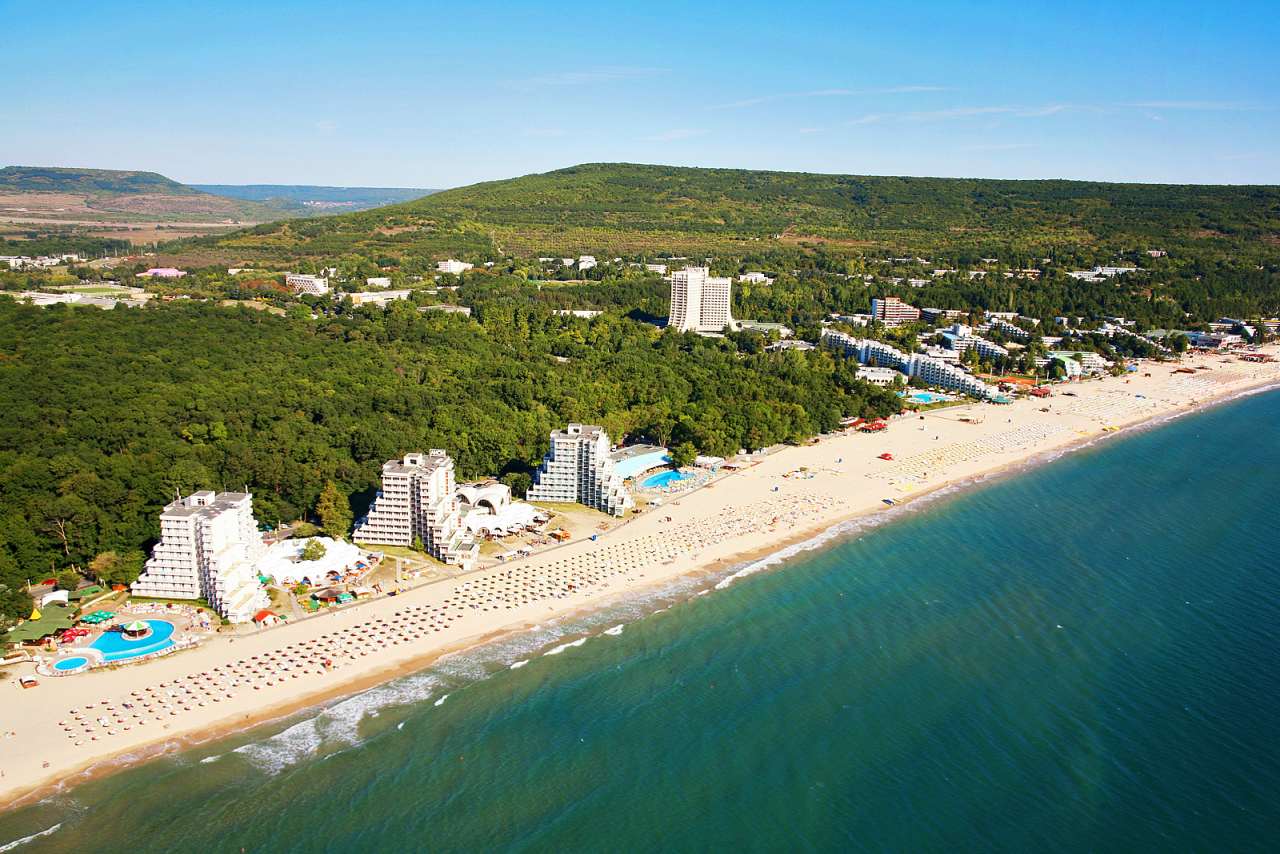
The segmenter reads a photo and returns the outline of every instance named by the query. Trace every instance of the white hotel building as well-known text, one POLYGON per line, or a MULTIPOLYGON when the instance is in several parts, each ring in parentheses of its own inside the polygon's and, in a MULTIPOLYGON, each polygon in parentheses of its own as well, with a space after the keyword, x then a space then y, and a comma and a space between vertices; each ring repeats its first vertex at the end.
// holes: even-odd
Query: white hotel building
POLYGON ((252 512, 252 495, 247 493, 201 491, 176 500, 165 507, 160 517, 161 535, 143 572, 131 586, 133 596, 172 599, 206 599, 216 611, 231 623, 247 622, 260 610, 270 606, 269 597, 258 581, 257 564, 266 549, 252 512))
POLYGON ((976 350, 980 358, 987 358, 1008 357, 1008 348, 974 335, 972 328, 964 324, 954 324, 951 328, 940 333, 947 340, 949 348, 959 354, 966 352, 971 349, 976 350))
POLYGON ((906 322, 914 322, 919 320, 921 316, 920 310, 896 297, 890 296, 882 298, 871 298, 871 316, 888 326, 896 326, 906 322))
POLYGON ((550 447, 535 477, 535 482, 526 495, 528 501, 579 503, 619 517, 635 503, 623 484, 623 478, 615 471, 609 435, 599 426, 570 423, 566 430, 550 433, 550 447))
POLYGON ((907 354, 883 342, 870 339, 861 339, 833 330, 823 330, 822 342, 865 364, 873 362, 879 367, 891 367, 910 377, 916 377, 928 385, 940 388, 958 391, 981 398, 992 397, 993 388, 957 366, 936 358, 919 353, 907 354))
POLYGON ((460 274, 473 268, 473 264, 468 262, 464 262, 453 259, 437 262, 437 270, 439 273, 452 274, 460 274))
POLYGON ((671 286, 670 308, 668 325, 682 332, 720 333, 733 325, 730 300, 732 280, 727 277, 711 277, 707 267, 687 267, 682 270, 672 272, 669 278, 671 286))
POLYGON ((329 282, 325 276, 304 274, 287 273, 285 277, 285 284, 296 294, 305 294, 321 296, 329 292, 329 282))
POLYGON ((455 487, 454 462, 444 450, 432 449, 428 454, 409 453, 400 460, 387 461, 382 468, 382 487, 364 518, 356 526, 352 537, 356 542, 410 547, 419 537, 426 551, 438 560, 470 570, 478 559, 479 547, 464 529, 455 487))

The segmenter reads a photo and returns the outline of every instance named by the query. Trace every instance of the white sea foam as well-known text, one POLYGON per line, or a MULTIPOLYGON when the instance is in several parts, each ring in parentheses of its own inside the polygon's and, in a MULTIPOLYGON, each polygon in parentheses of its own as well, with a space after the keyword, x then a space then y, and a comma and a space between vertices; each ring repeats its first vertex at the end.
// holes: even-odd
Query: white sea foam
POLYGON ((393 706, 409 705, 426 699, 439 687, 440 681, 434 674, 424 673, 387 683, 324 708, 312 717, 297 723, 271 737, 236 748, 234 752, 244 757, 263 771, 276 774, 318 753, 323 745, 340 749, 360 743, 359 726, 366 716, 375 716, 377 710, 393 706))
POLYGON ((619 624, 603 631, 605 635, 616 636, 622 634, 625 625, 619 624))
POLYGON ((521 668, 525 666, 529 663, 528 660, 518 660, 513 662, 508 666, 513 670, 521 668))
POLYGON ((570 648, 582 646, 586 642, 587 638, 583 637, 573 641, 558 645, 547 651, 544 655, 548 656, 557 655, 570 648))
POLYGON ((206 757, 199 760, 199 764, 209 764, 218 760, 222 758, 224 754, 217 754, 210 756, 206 757))
POLYGON ((446 694, 444 694, 435 701, 433 705, 437 707, 441 706, 448 698, 450 696, 447 692, 446 694))
POLYGON ((10 851, 36 839, 50 835, 54 833, 61 828, 62 824, 58 823, 46 829, 10 842, 0 846, 0 854, 10 851))

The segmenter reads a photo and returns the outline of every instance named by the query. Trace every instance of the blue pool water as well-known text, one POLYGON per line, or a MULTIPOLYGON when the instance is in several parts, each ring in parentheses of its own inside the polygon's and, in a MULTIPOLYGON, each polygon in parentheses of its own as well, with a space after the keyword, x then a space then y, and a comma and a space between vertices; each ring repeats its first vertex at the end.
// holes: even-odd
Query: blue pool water
POLYGON ((76 670, 84 666, 88 663, 88 659, 81 656, 67 658, 61 659, 54 663, 53 668, 60 671, 69 671, 76 670))
POLYGON ((147 637, 137 640, 128 640, 123 634, 116 632, 107 632, 92 643, 91 647, 101 651, 106 661, 119 661, 151 654, 174 646, 171 637, 175 627, 172 623, 161 620, 145 620, 153 631, 147 637))
POLYGON ((615 460, 614 470, 624 480, 635 476, 650 468, 670 462, 670 458, 666 449, 656 448, 651 451, 615 460))
POLYGON ((693 477, 693 475, 682 472, 678 470, 667 470, 648 477, 641 482, 641 487, 647 489, 652 489, 663 488, 679 482, 693 477))
POLYGON ((910 392, 899 392, 900 396, 922 404, 928 404, 952 400, 951 396, 925 391, 910 392))

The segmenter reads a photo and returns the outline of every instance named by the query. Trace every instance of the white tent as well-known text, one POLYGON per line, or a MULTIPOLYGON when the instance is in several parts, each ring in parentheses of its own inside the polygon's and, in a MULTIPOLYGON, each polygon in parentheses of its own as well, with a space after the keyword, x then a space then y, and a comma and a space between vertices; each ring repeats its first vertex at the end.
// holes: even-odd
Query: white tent
POLYGON ((474 510, 466 514, 463 520, 464 527, 471 535, 495 535, 500 536, 519 531, 541 521, 545 521, 547 517, 534 506, 523 502, 518 502, 506 506, 496 513, 492 513, 482 510, 474 510))
POLYGON ((313 584, 322 584, 328 572, 332 571, 341 574, 348 568, 353 568, 357 561, 369 562, 369 553, 348 542, 325 537, 284 540, 271 546, 258 564, 258 570, 262 575, 274 577, 282 584, 293 584, 305 577, 310 579, 313 584), (316 561, 302 561, 301 556, 303 548, 312 539, 318 540, 325 548, 325 555, 316 561))
POLYGON ((65 604, 69 604, 69 592, 65 590, 57 590, 44 595, 41 600, 40 605, 42 608, 53 602, 59 602, 65 604))

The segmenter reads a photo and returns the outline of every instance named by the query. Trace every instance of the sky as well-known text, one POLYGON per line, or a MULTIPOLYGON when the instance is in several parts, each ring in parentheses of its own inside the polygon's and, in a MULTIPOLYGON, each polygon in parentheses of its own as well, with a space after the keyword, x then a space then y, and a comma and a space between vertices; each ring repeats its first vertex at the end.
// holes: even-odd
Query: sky
POLYGON ((592 162, 629 162, 837 173, 1197 183, 1280 183, 1280 18, 1268 4, 1239 2, 842 2, 458 2, 280 2, 156 3, 0 0, 1 164, 151 170, 188 183, 280 183, 444 188, 592 162))

